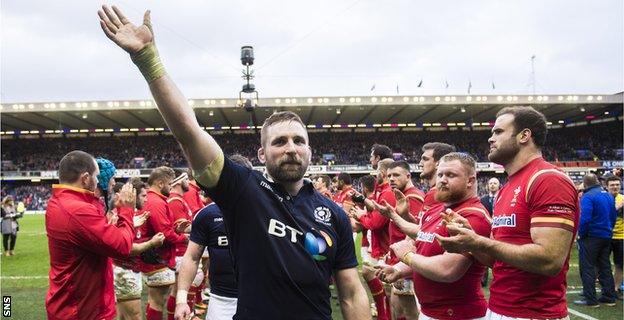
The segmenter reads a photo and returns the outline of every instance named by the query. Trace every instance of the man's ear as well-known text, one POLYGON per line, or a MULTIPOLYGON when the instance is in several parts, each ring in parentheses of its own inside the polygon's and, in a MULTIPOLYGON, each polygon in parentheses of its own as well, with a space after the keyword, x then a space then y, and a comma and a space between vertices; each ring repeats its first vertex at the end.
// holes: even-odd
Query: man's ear
POLYGON ((524 144, 528 143, 531 137, 532 137, 532 133, 530 129, 525 129, 518 133, 517 138, 519 143, 524 144))
POLYGON ((468 178, 467 189, 471 189, 475 184, 476 182, 477 184, 477 180, 476 176, 473 175, 468 178))
POLYGON ((266 159, 263 147, 260 147, 257 152, 257 156, 259 160, 262 164, 264 164, 266 163, 266 159))

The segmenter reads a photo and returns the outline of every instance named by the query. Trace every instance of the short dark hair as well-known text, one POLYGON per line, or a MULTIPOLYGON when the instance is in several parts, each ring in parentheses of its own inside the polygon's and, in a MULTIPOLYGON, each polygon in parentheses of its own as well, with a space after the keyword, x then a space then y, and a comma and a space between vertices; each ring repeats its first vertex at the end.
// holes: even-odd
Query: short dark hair
POLYGON ((289 111, 283 111, 274 113, 265 120, 262 126, 260 134, 261 138, 261 145, 264 146, 266 142, 266 132, 269 127, 277 123, 286 122, 290 122, 290 121, 298 123, 305 129, 307 128, 301 119, 296 113, 289 111))
POLYGON ((396 161, 390 164, 389 163, 388 169, 393 169, 399 167, 405 169, 408 173, 412 170, 411 169, 409 165, 406 161, 400 160, 402 161, 396 161))
POLYGON ((140 177, 132 177, 128 182, 134 187, 136 194, 137 198, 143 189, 147 188, 147 186, 145 182, 144 183, 140 177))
POLYGON ((83 151, 75 150, 66 154, 60 161, 58 173, 60 183, 75 183, 81 175, 86 172, 93 175, 97 168, 97 166, 94 157, 83 151))
POLYGON ((322 174, 318 174, 320 175, 316 175, 311 179, 316 180, 320 178, 327 188, 329 188, 331 184, 331 180, 329 177, 329 176, 322 174))
POLYGON ((605 183, 608 187, 609 182, 613 181, 617 181, 621 183, 622 180, 617 176, 613 175, 610 176, 605 179, 605 183))
POLYGON ((117 193, 121 191, 121 190, 124 185, 124 183, 118 182, 116 182, 113 187, 113 189, 112 187, 113 193, 117 193))
POLYGON ((378 156, 380 160, 386 159, 388 158, 392 159, 393 157, 392 151, 388 146, 380 144, 373 144, 372 148, 371 146, 371 151, 374 156, 378 156))
POLYGON ((147 181, 148 185, 152 186, 153 185, 158 181, 166 179, 172 180, 175 178, 175 174, 174 170, 169 167, 164 166, 160 166, 162 167, 155 168, 151 173, 147 181))
POLYGON ((585 188, 587 188, 598 185, 600 184, 598 178, 596 174, 592 173, 588 173, 583 176, 583 184, 585 188))
POLYGON ((370 175, 366 175, 360 178, 360 182, 363 188, 365 187, 366 188, 372 191, 375 187, 375 182, 376 180, 374 176, 370 175))
POLYGON ((422 151, 424 152, 428 150, 433 150, 433 157, 434 161, 438 161, 445 155, 449 153, 457 151, 456 150, 456 148, 452 145, 444 143, 438 142, 431 142, 424 144, 422 147, 422 151))
POLYGON ((346 172, 340 172, 337 176, 337 181, 341 181, 346 184, 348 185, 352 184, 352 180, 350 175, 346 172))
POLYGON ((531 135, 534 143, 539 149, 545 145, 547 134, 547 119, 542 113, 529 106, 513 106, 511 107, 506 107, 500 110, 496 115, 497 118, 506 114, 510 114, 514 116, 514 124, 515 134, 517 134, 526 128, 531 131, 531 135))
POLYGON ((249 169, 252 169, 252 164, 250 160, 244 156, 240 154, 235 154, 231 156, 230 155, 230 160, 236 163, 249 169))

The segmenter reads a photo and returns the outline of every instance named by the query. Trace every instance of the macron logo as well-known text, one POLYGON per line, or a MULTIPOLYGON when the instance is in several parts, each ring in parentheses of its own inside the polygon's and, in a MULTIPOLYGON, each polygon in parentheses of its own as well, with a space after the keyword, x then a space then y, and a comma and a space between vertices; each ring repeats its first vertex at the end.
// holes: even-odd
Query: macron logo
POLYGON ((492 223, 491 227, 492 229, 500 227, 516 227, 516 215, 515 213, 508 216, 505 215, 493 217, 492 223))
POLYGON ((276 193, 270 185, 264 181, 261 181, 260 184, 263 187, 267 189, 273 193, 279 200, 281 202, 283 202, 283 197, 282 197, 276 193))

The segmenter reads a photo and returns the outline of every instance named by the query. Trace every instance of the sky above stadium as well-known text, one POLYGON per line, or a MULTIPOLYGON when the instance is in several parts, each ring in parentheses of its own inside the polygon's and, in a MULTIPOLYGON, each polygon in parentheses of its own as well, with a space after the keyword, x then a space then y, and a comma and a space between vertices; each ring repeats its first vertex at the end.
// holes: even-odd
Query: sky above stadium
MULTIPOLYGON (((236 98, 243 82, 241 78, 240 46, 251 45, 255 48, 255 83, 261 97, 317 96, 467 94, 469 86, 472 94, 531 94, 534 87, 537 94, 596 93, 610 94, 624 90, 624 29, 623 4, 621 0, 589 1, 552 0, 478 1, 353 0, 273 1, 214 0, 210 1, 167 1, 122 0, 115 2, 133 22, 140 22, 145 9, 151 9, 157 45, 169 73, 188 98, 236 98), (535 83, 532 80, 531 56, 534 56, 535 83)), ((125 53, 106 38, 100 28, 97 13, 102 2, 87 0, 8 0, 1 3, 1 31, 0 99, 3 103, 18 102, 116 100, 149 98, 149 92, 141 76, 125 53)))

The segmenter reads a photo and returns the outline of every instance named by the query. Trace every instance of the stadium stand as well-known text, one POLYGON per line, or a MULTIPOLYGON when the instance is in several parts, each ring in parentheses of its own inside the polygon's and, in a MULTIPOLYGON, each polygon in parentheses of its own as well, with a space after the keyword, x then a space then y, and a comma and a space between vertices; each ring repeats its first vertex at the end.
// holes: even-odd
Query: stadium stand
MULTIPOLYGON (((21 139, 2 139, 2 171, 54 170, 61 156, 69 151, 79 149, 111 160, 119 168, 151 168, 163 165, 174 167, 183 167, 187 164, 177 144, 171 135, 120 137, 112 135, 107 137, 21 139)), ((471 153, 478 161, 487 161, 489 131, 443 131, 349 132, 322 132, 310 133, 310 139, 313 150, 313 164, 353 164, 362 165, 367 163, 372 143, 379 143, 387 145, 402 158, 411 163, 418 163, 420 156, 420 147, 425 143, 431 141, 440 141, 456 145, 459 151, 471 153)), ((549 131, 547 147, 543 150, 545 158, 550 161, 586 161, 622 159, 622 121, 611 122, 556 129, 549 131)), ((250 159, 254 165, 259 165, 256 154, 259 143, 256 135, 228 133, 214 136, 227 154, 239 153, 250 159)))

